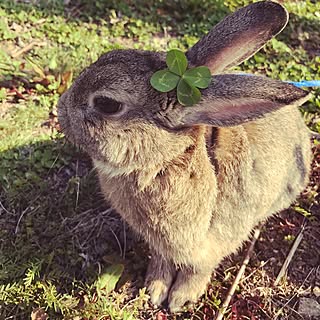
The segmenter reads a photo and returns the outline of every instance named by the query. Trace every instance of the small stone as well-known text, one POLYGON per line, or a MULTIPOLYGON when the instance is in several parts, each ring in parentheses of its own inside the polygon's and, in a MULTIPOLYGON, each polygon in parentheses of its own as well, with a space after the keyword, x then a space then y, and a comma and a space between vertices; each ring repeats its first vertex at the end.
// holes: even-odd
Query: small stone
POLYGON ((313 288, 313 293, 316 297, 320 297, 320 287, 318 286, 317 286, 313 288))
POLYGON ((316 300, 309 298, 300 298, 298 312, 301 316, 314 317, 320 317, 320 305, 316 300))
POLYGON ((47 320, 48 318, 48 316, 44 310, 45 309, 40 308, 36 308, 38 309, 34 309, 31 314, 31 320, 47 320))

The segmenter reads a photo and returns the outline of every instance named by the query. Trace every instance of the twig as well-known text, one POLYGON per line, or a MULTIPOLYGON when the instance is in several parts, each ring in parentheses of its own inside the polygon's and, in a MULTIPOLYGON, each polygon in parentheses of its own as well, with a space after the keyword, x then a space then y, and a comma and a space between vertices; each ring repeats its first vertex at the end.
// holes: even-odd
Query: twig
POLYGON ((311 130, 309 130, 310 135, 312 139, 315 139, 320 141, 320 133, 315 132, 311 130))
POLYGON ((111 227, 109 227, 109 229, 113 235, 116 240, 117 243, 119 248, 120 253, 118 254, 122 257, 123 257, 123 253, 121 244, 117 236, 114 231, 113 231, 111 227))
POLYGON ((0 200, 0 207, 3 211, 7 213, 7 214, 14 215, 14 214, 8 211, 4 206, 0 200))
POLYGON ((253 275, 260 269, 264 267, 264 266, 270 262, 270 259, 264 262, 252 272, 247 276, 240 281, 240 284, 247 280, 253 275))
POLYGON ((15 52, 14 52, 11 54, 12 58, 16 58, 22 54, 29 51, 35 46, 45 46, 46 44, 46 42, 38 42, 34 41, 30 43, 21 49, 15 52))
POLYGON ((243 275, 247 265, 248 265, 252 253, 256 242, 260 235, 261 227, 260 225, 254 232, 253 238, 248 249, 246 253, 246 255, 241 266, 235 279, 233 282, 232 286, 230 288, 226 298, 222 305, 222 306, 217 315, 215 319, 216 320, 222 320, 224 316, 224 314, 230 303, 232 297, 238 285, 240 280, 243 275))
POLYGON ((24 210, 23 211, 20 216, 17 222, 15 230, 15 234, 17 234, 19 230, 20 223, 25 214, 27 213, 30 208, 32 210, 28 213, 30 214, 33 213, 40 208, 40 205, 35 208, 31 208, 33 207, 29 206, 24 210))
POLYGON ((77 177, 76 183, 77 187, 76 198, 75 209, 77 209, 79 200, 80 188, 80 180, 78 174, 79 165, 79 161, 77 159, 76 164, 76 179, 77 177))
POLYGON ((15 234, 19 233, 18 232, 20 223, 22 219, 25 214, 29 209, 29 207, 27 207, 21 214, 17 222, 15 230, 15 234))
MULTIPOLYGON (((299 292, 303 287, 306 282, 310 276, 315 270, 315 268, 312 268, 297 291, 278 311, 273 319, 274 320, 278 319, 278 316, 282 314, 282 312, 290 303, 299 293, 299 292)), ((297 311, 293 309, 295 313, 299 313, 297 311)))
POLYGON ((277 286, 282 278, 283 278, 294 255, 303 237, 303 233, 305 228, 305 225, 302 225, 302 227, 291 248, 285 260, 277 277, 275 281, 274 280, 274 285, 277 286))
POLYGON ((122 258, 125 259, 126 251, 126 245, 127 247, 126 239, 127 241, 126 236, 126 225, 123 219, 123 254, 122 258))

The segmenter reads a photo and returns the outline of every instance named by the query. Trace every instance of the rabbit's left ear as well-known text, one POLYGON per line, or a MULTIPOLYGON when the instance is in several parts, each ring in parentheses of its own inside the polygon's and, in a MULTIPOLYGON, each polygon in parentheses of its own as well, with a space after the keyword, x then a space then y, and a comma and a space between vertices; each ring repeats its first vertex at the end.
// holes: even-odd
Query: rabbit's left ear
POLYGON ((231 74, 212 76, 212 81, 208 89, 202 90, 202 95, 201 100, 197 105, 190 107, 183 107, 181 116, 176 118, 175 127, 185 126, 202 125, 210 125, 220 127, 240 125, 245 122, 255 120, 286 105, 300 105, 308 99, 308 92, 287 83, 259 76, 254 76, 231 74))
POLYGON ((269 1, 263 1, 252 4, 240 9, 227 17, 219 23, 186 53, 190 64, 194 66, 205 65, 210 69, 212 74, 218 74, 229 68, 239 64, 251 56, 261 48, 267 41, 280 32, 286 25, 288 21, 288 14, 285 8, 277 3, 269 1))

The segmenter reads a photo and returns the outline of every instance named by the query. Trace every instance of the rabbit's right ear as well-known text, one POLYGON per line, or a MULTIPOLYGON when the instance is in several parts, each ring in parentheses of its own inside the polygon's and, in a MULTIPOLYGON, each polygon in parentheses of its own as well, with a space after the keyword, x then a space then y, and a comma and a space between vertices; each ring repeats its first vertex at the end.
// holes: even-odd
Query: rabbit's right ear
POLYGON ((288 21, 288 14, 285 8, 277 3, 269 1, 263 1, 252 4, 240 9, 227 17, 219 23, 206 35, 187 52, 188 59, 191 65, 195 66, 204 65, 208 66, 212 74, 218 74, 226 69, 239 64, 251 56, 256 52, 269 40, 280 32, 286 25, 288 21))
POLYGON ((256 120, 263 117, 267 114, 289 105, 300 105, 306 101, 309 97, 309 93, 288 83, 259 76, 237 75, 239 74, 220 74, 212 77, 211 85, 206 89, 202 90, 202 96, 200 102, 193 107, 183 107, 179 109, 180 114, 173 117, 171 122, 176 128, 197 125, 207 125, 219 127, 233 126, 240 125, 246 122, 256 120))

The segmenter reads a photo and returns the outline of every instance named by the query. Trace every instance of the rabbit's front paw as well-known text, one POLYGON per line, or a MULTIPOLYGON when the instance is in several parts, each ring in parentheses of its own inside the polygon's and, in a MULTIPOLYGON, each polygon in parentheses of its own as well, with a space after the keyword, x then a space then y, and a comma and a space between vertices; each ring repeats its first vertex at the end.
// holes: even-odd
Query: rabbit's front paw
POLYGON ((175 275, 176 271, 174 267, 170 262, 166 261, 161 257, 156 255, 152 257, 148 267, 145 283, 145 285, 150 296, 150 300, 155 306, 159 305, 167 298, 173 279, 175 275))
POLYGON ((169 308, 171 312, 178 312, 182 310, 184 305, 188 302, 195 303, 199 298, 205 291, 208 283, 210 279, 210 273, 200 273, 202 274, 188 272, 184 271, 179 271, 177 278, 175 282, 170 291, 168 300, 169 304, 169 308))
POLYGON ((169 291, 171 283, 165 282, 163 280, 155 280, 151 281, 147 287, 147 290, 150 296, 151 301, 154 306, 158 306, 162 304, 163 301, 167 298, 169 291))

